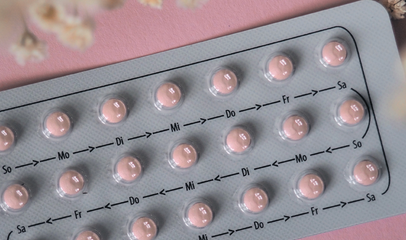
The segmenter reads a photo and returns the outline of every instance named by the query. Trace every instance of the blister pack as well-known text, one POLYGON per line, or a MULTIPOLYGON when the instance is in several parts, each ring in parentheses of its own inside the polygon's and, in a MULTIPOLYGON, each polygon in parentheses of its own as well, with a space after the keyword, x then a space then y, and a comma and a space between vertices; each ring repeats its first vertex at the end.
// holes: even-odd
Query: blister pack
POLYGON ((383 7, 372 1, 363 1, 153 55, 6 91, 0 93, 0 180, 0 238, 10 240, 46 240, 50 239, 83 240, 128 239, 132 240, 169 239, 293 239, 311 235, 405 212, 403 184, 406 180, 403 142, 405 131, 394 127, 387 115, 385 99, 389 97, 397 79, 394 69, 400 62, 388 15, 383 7))

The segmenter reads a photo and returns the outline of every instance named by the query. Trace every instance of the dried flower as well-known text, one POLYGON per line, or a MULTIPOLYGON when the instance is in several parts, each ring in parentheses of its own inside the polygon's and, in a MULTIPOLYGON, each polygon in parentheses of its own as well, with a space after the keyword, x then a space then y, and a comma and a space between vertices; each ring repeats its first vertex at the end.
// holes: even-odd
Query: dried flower
POLYGON ((39 41, 37 37, 32 33, 27 30, 22 34, 22 35, 19 42, 12 45, 10 49, 11 53, 15 56, 17 62, 21 65, 25 65, 26 61, 42 61, 46 56, 47 52, 47 48, 45 42, 39 41))
POLYGON ((123 6, 125 2, 125 0, 102 0, 101 6, 105 9, 109 9, 109 10, 117 8, 123 6))
POLYGON ((61 42, 67 46, 75 49, 84 50, 92 45, 93 39, 94 23, 92 19, 88 17, 89 18, 82 19, 78 17, 67 17, 63 25, 57 30, 58 37, 61 42))
POLYGON ((403 19, 406 12, 406 4, 405 0, 379 0, 379 1, 387 10, 391 17, 391 18, 396 19, 403 19))
POLYGON ((40 27, 44 30, 54 32, 58 28, 59 28, 66 16, 65 10, 63 6, 55 1, 54 2, 44 0, 38 1, 31 5, 29 11, 31 16, 38 25, 40 27))
POLYGON ((192 9, 200 7, 205 3, 208 1, 206 0, 177 0, 178 5, 182 7, 192 9))
POLYGON ((70 5, 78 7, 82 9, 86 9, 86 11, 92 11, 100 9, 105 9, 109 10, 117 8, 122 6, 125 2, 125 0, 64 0, 68 6, 69 5, 70 5))
POLYGON ((404 86, 400 88, 399 92, 396 93, 394 98, 392 101, 392 106, 391 111, 394 118, 400 120, 404 122, 406 121, 406 86, 404 86))
POLYGON ((160 9, 162 8, 162 0, 138 0, 141 4, 160 9))

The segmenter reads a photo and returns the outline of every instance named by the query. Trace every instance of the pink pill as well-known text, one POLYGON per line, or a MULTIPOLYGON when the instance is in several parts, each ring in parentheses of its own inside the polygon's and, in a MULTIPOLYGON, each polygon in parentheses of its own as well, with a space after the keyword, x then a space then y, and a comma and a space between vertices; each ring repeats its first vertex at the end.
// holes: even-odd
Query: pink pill
POLYGON ((268 197, 265 191, 257 187, 255 187, 246 191, 243 198, 243 202, 245 206, 249 211, 254 213, 258 213, 264 210, 268 205, 268 197))
POLYGON ((212 84, 217 93, 224 95, 227 95, 233 92, 236 87, 237 87, 238 83, 236 75, 230 70, 228 69, 221 69, 214 74, 212 80, 212 84))
POLYGON ((11 146, 13 146, 15 138, 14 134, 11 129, 5 126, 0 126, 0 151, 5 151, 9 149, 10 149, 11 146))
POLYGON ((172 158, 176 165, 181 168, 188 168, 194 165, 197 160, 197 153, 195 149, 192 145, 186 144, 181 144, 176 147, 175 148, 172 153, 172 158))
POLYGON ((76 240, 100 240, 100 238, 97 234, 92 231, 83 231, 85 232, 81 232, 75 239, 76 240))
POLYGON ((323 48, 322 52, 322 56, 324 60, 328 65, 333 66, 338 66, 342 64, 345 60, 347 56, 347 52, 345 46, 342 44, 338 42, 333 41, 326 44, 323 48))
POLYGON ((243 153, 250 146, 251 142, 251 137, 249 133, 245 130, 241 128, 238 127, 233 129, 228 133, 226 140, 226 143, 228 147, 232 152, 239 153, 243 153))
POLYGON ((207 205, 203 203, 194 203, 189 209, 187 215, 189 220, 192 225, 198 228, 203 228, 210 224, 212 221, 213 217, 213 213, 210 207, 207 205))
POLYGON ((142 171, 142 168, 140 162, 136 158, 129 156, 128 156, 119 160, 119 161, 116 166, 116 171, 119 176, 124 180, 128 182, 132 182, 133 181, 139 177, 142 171))
POLYGON ((365 160, 360 162, 354 167, 353 174, 355 179, 357 183, 367 186, 374 184, 378 177, 379 171, 378 167, 372 162, 367 160, 365 160))
POLYGON ((306 136, 309 130, 309 127, 307 122, 304 118, 300 116, 295 115, 289 117, 284 121, 283 126, 283 130, 287 138, 294 141, 299 140, 306 136))
POLYGON ((143 217, 138 219, 133 223, 132 228, 132 232, 134 236, 137 240, 150 240, 154 239, 157 234, 157 227, 155 223, 152 219, 145 217, 143 217))
POLYGON ((293 72, 293 66, 292 62, 287 56, 279 55, 271 59, 271 60, 268 64, 268 69, 269 73, 274 79, 279 80, 284 80, 288 78, 293 72))
POLYGON ((364 118, 365 112, 363 105, 358 101, 356 100, 348 100, 341 104, 339 108, 339 115, 343 122, 344 122, 348 124, 353 125, 357 124, 364 118))
POLYGON ((23 186, 19 184, 14 184, 12 185, 11 185, 4 191, 3 196, 3 202, 10 208, 14 210, 19 210, 23 208, 25 206, 29 199, 29 194, 26 188, 23 186))
POLYGON ((59 180, 59 186, 60 188, 64 194, 73 196, 78 194, 83 188, 85 183, 84 180, 83 176, 78 172, 74 170, 69 170, 62 174, 62 175, 59 180))
POLYGON ((126 117, 127 111, 125 104, 120 100, 118 99, 108 99, 103 105, 101 111, 102 114, 104 119, 109 123, 118 123, 120 122, 126 117))
POLYGON ((65 134, 69 132, 71 125, 70 119, 69 118, 65 113, 61 112, 54 112, 47 116, 45 123, 46 130, 47 130, 52 137, 61 137, 65 135, 65 134))
POLYGON ((182 96, 180 89, 176 84, 172 83, 163 83, 158 89, 156 93, 156 98, 160 105, 161 105, 166 108, 172 108, 176 106, 179 102, 182 96))
POLYGON ((299 190, 304 197, 308 199, 314 199, 318 197, 323 193, 324 189, 324 185, 323 181, 320 177, 315 174, 307 174, 300 179, 298 186, 299 190))

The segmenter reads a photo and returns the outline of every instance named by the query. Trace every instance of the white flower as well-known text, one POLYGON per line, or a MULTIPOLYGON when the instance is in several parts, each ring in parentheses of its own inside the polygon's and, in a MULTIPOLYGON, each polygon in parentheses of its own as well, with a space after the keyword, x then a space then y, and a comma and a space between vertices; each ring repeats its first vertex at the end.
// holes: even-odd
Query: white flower
POLYGON ((160 0, 138 0, 141 4, 160 9, 162 8, 162 2, 164 1, 160 0))
POLYGON ((55 1, 42 0, 36 2, 30 6, 29 11, 31 16, 41 29, 47 31, 55 32, 57 28, 59 28, 66 16, 65 10, 63 6, 55 1))
POLYGON ((82 19, 78 17, 67 17, 63 25, 57 30, 58 37, 60 41, 67 46, 75 49, 84 50, 92 45, 93 41, 94 21, 90 18, 82 19))
POLYGON ((22 35, 18 43, 12 44, 11 48, 10 49, 11 53, 15 56, 17 62, 21 65, 25 65, 26 61, 41 61, 46 58, 47 52, 47 47, 45 43, 46 42, 39 41, 37 37, 33 34, 27 30, 22 34, 22 35))
POLYGON ((403 19, 406 12, 406 4, 405 0, 379 0, 379 1, 387 10, 391 17, 391 18, 396 19, 403 19))
POLYGON ((182 7, 192 9, 200 7, 209 0, 177 0, 178 5, 182 7))

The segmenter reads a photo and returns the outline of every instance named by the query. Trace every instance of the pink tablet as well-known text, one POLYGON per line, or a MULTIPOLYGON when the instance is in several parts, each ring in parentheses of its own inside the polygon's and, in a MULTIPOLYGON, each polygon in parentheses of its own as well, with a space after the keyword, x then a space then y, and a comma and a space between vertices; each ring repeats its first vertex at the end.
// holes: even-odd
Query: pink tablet
POLYGON ((291 76, 293 72, 294 68, 293 69, 293 64, 290 58, 286 56, 282 55, 279 55, 274 57, 269 61, 268 66, 268 72, 273 77, 271 78, 279 81, 284 80, 291 76))
POLYGON ((320 176, 311 173, 304 176, 300 179, 298 184, 298 188, 300 192, 305 198, 310 199, 315 199, 319 197, 324 191, 324 183, 320 176))
POLYGON ((347 52, 346 47, 342 44, 336 41, 333 41, 328 43, 323 47, 322 52, 322 57, 325 63, 331 66, 335 67, 341 65, 345 60, 347 56, 347 52))
POLYGON ((120 122, 124 120, 127 114, 127 109, 123 101, 122 101, 118 99, 112 98, 103 103, 101 107, 102 121, 104 121, 107 123, 115 124, 120 122))
POLYGON ((176 107, 179 103, 181 99, 182 95, 180 88, 175 84, 170 82, 166 82, 168 83, 164 83, 157 89, 156 94, 157 106, 162 108, 166 108, 168 109, 176 107))
POLYGON ((250 147, 251 143, 251 137, 249 133, 244 129, 240 127, 236 127, 229 132, 226 138, 226 144, 229 150, 234 153, 242 153, 244 152, 250 147))
POLYGON ((74 170, 69 170, 65 172, 64 172, 59 179, 59 186, 60 190, 63 195, 71 196, 75 196, 79 194, 82 190, 85 184, 85 181, 82 175, 78 172, 74 170))
POLYGON ((15 137, 13 131, 9 128, 5 126, 0 126, 0 152, 3 152, 8 150, 13 146, 15 139, 15 137))
POLYGON ((295 115, 288 117, 283 123, 283 127, 282 125, 284 135, 289 139, 295 141, 300 140, 306 136, 308 134, 309 128, 308 124, 305 118, 301 116, 295 115))
POLYGON ((50 114, 46 117, 45 122, 45 130, 49 137, 53 137, 57 138, 65 136, 70 130, 71 126, 71 122, 67 114, 64 113, 60 111, 58 111, 50 114))
POLYGON ((192 225, 193 226, 197 228, 203 228, 207 226, 212 222, 213 218, 213 213, 211 209, 207 204, 198 202, 194 204, 188 209, 187 216, 189 220, 192 225))
POLYGON ((172 154, 172 159, 174 163, 177 167, 185 169, 185 168, 189 168, 195 164, 197 160, 198 156, 196 151, 194 147, 192 145, 188 144, 180 144, 173 149, 172 154))
POLYGON ((116 166, 116 172, 122 180, 126 181, 127 182, 131 182, 137 179, 140 175, 142 171, 142 167, 138 159, 134 157, 130 156, 126 156, 126 157, 121 158, 118 162, 116 166))
POLYGON ((231 94, 237 87, 238 86, 238 82, 237 77, 234 72, 228 69, 220 69, 213 75, 211 83, 212 87, 212 92, 216 95, 223 95, 223 96, 231 94))
POLYGON ((243 203, 249 212, 256 213, 263 212, 261 211, 265 210, 268 205, 268 200, 269 202, 268 196, 265 191, 258 187, 253 187, 245 192, 243 196, 243 203))
POLYGON ((339 110, 339 116, 341 120, 345 123, 349 125, 355 125, 362 121, 365 115, 365 111, 363 105, 358 101, 354 99, 350 99, 352 100, 347 100, 340 105, 339 110))
POLYGON ((377 178, 378 178, 379 172, 378 166, 374 163, 368 160, 364 160, 356 164, 353 170, 353 175, 356 182, 362 185, 367 186, 371 185, 376 182, 377 178))
POLYGON ((133 224, 131 228, 132 233, 137 240, 151 240, 155 238, 157 234, 158 229, 156 224, 152 219, 145 217, 141 217, 136 220, 133 224))
POLYGON ((23 208, 27 203, 29 199, 29 194, 26 188, 23 186, 19 184, 13 184, 6 188, 6 189, 3 193, 3 201, 7 206, 13 210, 19 210, 23 208))

